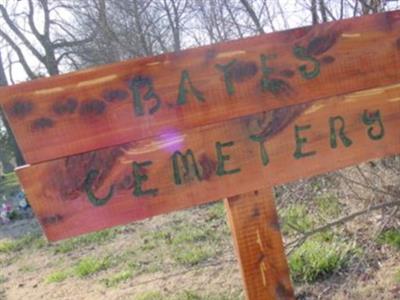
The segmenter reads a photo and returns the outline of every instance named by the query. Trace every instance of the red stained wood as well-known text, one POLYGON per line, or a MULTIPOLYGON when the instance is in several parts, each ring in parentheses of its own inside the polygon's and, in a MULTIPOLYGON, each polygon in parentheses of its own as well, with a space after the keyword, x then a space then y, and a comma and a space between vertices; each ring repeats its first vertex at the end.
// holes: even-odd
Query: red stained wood
MULTIPOLYGON (((157 138, 151 138, 43 163, 19 169, 18 173, 29 200, 49 240, 57 240, 185 208, 222 198, 229 197, 302 178, 327 172, 375 158, 400 153, 400 85, 393 85, 321 100, 308 105, 297 105, 266 113, 252 115, 186 131, 172 131, 157 138), (202 180, 198 180, 193 169, 186 172, 180 163, 181 184, 175 184, 171 157, 177 149, 183 153, 190 148, 198 161, 198 169, 202 180), (345 123, 345 133, 353 142, 348 148, 338 139, 337 148, 331 148, 329 118, 342 116, 345 123), (142 182, 142 190, 158 189, 158 195, 134 196, 135 182, 133 178, 132 162, 152 161, 152 164, 140 168, 140 172, 149 178, 142 182), (98 198, 106 196, 114 185, 113 198, 104 206, 95 206, 89 201, 85 191, 85 180, 90 170, 97 170, 99 175, 90 187, 98 198), (373 140, 367 135, 370 127, 361 122, 364 112, 370 117, 379 110, 384 126, 384 138, 373 140), (296 159, 294 153, 296 148, 295 125, 302 127, 309 125, 309 129, 299 131, 299 138, 307 139, 301 147, 304 153, 316 151, 314 155, 296 159), (225 171, 240 169, 238 173, 217 176, 219 163, 216 146, 217 142, 225 145, 222 149, 222 155, 230 157, 223 160, 225 171), (259 143, 249 140, 252 135, 266 137, 265 148, 269 157, 269 163, 263 166, 259 143)), ((373 134, 381 133, 378 124, 374 122, 372 130, 373 134)))
POLYGON ((0 101, 27 162, 32 164, 138 140, 193 128, 291 105, 308 102, 325 97, 391 84, 400 81, 400 51, 398 47, 400 35, 400 11, 392 12, 259 36, 160 56, 129 61, 50 78, 36 80, 18 85, 0 89, 0 101), (135 82, 141 86, 140 91, 141 97, 145 97, 150 80, 161 101, 161 107, 153 114, 148 113, 155 103, 154 98, 143 102, 144 116, 135 115, 132 92, 129 87, 135 82), (204 95, 204 103, 196 98, 185 80, 186 105, 177 105, 179 85, 183 70, 187 71, 194 87, 204 95), (296 47, 302 47, 305 55, 313 57, 320 65, 319 75, 311 79, 301 77, 301 67, 308 72, 313 71, 313 61, 296 58, 294 54, 296 47), (235 91, 231 96, 227 91, 224 76, 214 65, 228 63, 234 59, 238 61, 230 74, 235 91), (264 73, 268 73, 269 91, 262 91, 261 83, 264 73), (266 61, 266 69, 262 68, 261 55, 273 56, 266 61))
POLYGON ((273 193, 270 187, 262 190, 251 192, 224 200, 225 204, 237 255, 239 259, 247 299, 295 299, 290 279, 288 266, 284 252, 277 214, 274 201, 273 193))

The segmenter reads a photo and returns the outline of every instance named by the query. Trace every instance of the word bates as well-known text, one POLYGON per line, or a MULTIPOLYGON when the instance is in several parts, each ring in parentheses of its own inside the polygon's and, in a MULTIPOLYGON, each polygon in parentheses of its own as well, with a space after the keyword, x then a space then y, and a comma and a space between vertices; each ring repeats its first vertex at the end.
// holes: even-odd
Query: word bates
MULTIPOLYGON (((136 116, 144 116, 146 113, 144 105, 144 101, 149 102, 148 114, 154 114, 161 108, 162 98, 157 94, 153 85, 153 81, 147 76, 138 75, 131 80, 129 84, 129 88, 133 97, 134 112, 136 116)), ((260 87, 263 92, 269 92, 275 95, 282 92, 286 92, 290 90, 290 86, 283 80, 271 77, 276 70, 268 65, 269 61, 277 58, 276 54, 269 55, 261 54, 260 57, 262 77, 260 81, 260 87)), ((234 79, 235 69, 245 68, 247 73, 255 74, 258 66, 234 59, 226 64, 216 64, 214 68, 222 72, 226 91, 229 96, 236 94, 235 93, 234 79)), ((299 46, 295 46, 293 50, 294 56, 298 59, 306 62, 308 64, 303 64, 298 67, 298 71, 303 78, 309 80, 317 77, 320 73, 320 60, 307 53, 306 48, 299 46)), ((206 100, 203 93, 198 89, 193 84, 188 70, 182 70, 181 75, 176 103, 178 105, 185 105, 187 102, 187 96, 190 92, 199 102, 205 102, 206 100)))
MULTIPOLYGON (((172 170, 171 177, 175 185, 181 185, 188 181, 188 178, 200 181, 203 179, 202 171, 198 164, 195 154, 190 148, 183 151, 175 151, 170 158, 172 170)), ((217 141, 215 144, 215 152, 217 160, 217 164, 215 172, 217 176, 226 176, 241 172, 241 166, 234 166, 230 163, 228 168, 227 164, 231 159, 229 152, 235 145, 234 141, 217 141)), ((133 190, 133 196, 137 197, 158 195, 159 189, 155 187, 148 189, 144 189, 142 184, 150 179, 144 170, 154 163, 150 160, 138 162, 136 161, 132 162, 133 190)), ((345 120, 341 115, 329 117, 327 124, 329 128, 329 144, 331 149, 337 148, 340 142, 345 147, 349 147, 355 142, 346 133, 346 127, 345 120)), ((380 110, 372 112, 364 110, 359 120, 365 127, 368 138, 373 141, 380 140, 385 136, 385 130, 383 121, 380 110)), ((308 141, 307 132, 313 129, 311 124, 295 124, 293 132, 295 143, 295 148, 293 151, 293 159, 300 159, 315 155, 318 153, 307 146, 308 141)), ((96 179, 99 174, 98 170, 92 169, 87 173, 84 184, 85 192, 89 201, 95 206, 102 206, 112 199, 115 189, 114 185, 110 186, 108 193, 103 197, 96 196, 92 188, 96 179)), ((260 163, 267 168, 270 161, 267 149, 267 138, 261 135, 249 135, 249 141, 259 144, 260 163)))

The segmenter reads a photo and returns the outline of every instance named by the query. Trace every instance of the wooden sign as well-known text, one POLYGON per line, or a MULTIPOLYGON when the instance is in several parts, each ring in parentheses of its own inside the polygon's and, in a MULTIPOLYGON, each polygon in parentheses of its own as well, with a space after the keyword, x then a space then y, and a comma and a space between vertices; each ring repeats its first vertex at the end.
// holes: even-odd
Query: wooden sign
POLYGON ((27 163, 31 164, 168 133, 172 130, 185 130, 256 113, 365 89, 383 86, 400 81, 400 16, 398 12, 381 14, 281 32, 170 54, 136 60, 25 83, 0 90, 0 98, 15 133, 27 163))
POLYGON ((400 148, 400 84, 322 100, 309 105, 299 105, 219 123, 186 131, 172 131, 156 138, 151 138, 45 162, 19 169, 18 174, 27 194, 33 203, 37 216, 50 240, 56 240, 137 220, 207 202, 330 171, 367 160, 396 153, 400 148))
POLYGON ((48 239, 53 241, 122 224, 224 198, 249 299, 292 299, 293 295, 271 189, 275 185, 323 173, 384 156, 400 153, 400 15, 400 11, 370 16, 287 31, 149 58, 131 61, 25 83, 0 90, 0 101, 24 155, 29 165, 19 168, 17 172, 31 204, 48 239))

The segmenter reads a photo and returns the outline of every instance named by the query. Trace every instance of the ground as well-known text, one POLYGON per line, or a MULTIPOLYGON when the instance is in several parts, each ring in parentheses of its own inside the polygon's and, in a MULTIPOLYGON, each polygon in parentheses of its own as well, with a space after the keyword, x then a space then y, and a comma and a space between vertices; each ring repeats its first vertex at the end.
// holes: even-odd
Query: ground
MULTIPOLYGON (((17 299, 80 299, 195 300, 199 299, 216 300, 244 299, 242 284, 222 201, 187 210, 156 217, 151 219, 52 244, 46 242, 35 219, 21 219, 0 227, 0 299, 12 300, 17 299)), ((296 293, 297 299, 400 299, 400 235, 398 213, 393 207, 372 211, 348 222, 317 233, 291 251, 289 245, 299 237, 299 232, 307 232, 351 212, 362 210, 367 205, 371 206, 399 198, 397 162, 392 174, 381 162, 362 165, 359 169, 353 168, 336 173, 276 188, 277 202, 285 244, 290 255, 288 259, 296 293), (382 171, 387 177, 372 191, 356 185, 345 189, 343 178, 355 180, 360 176, 378 175, 383 178, 382 171), (383 191, 392 191, 386 195, 383 191)))

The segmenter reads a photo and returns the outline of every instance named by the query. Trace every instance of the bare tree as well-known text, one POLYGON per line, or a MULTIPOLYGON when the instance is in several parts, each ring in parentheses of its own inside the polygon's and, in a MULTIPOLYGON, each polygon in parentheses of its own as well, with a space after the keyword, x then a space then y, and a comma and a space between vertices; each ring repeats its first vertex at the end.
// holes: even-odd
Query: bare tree
POLYGON ((0 4, 0 11, 3 21, 0 31, 0 35, 15 54, 30 80, 42 75, 56 75, 60 73, 60 65, 62 60, 67 58, 71 59, 71 48, 86 42, 92 38, 90 37, 79 39, 70 34, 65 34, 69 32, 62 21, 51 16, 57 13, 57 10, 66 8, 56 1, 40 0, 27 0, 27 6, 22 6, 18 3, 11 7, 0 4), (32 63, 27 58, 28 53, 38 61, 40 66, 38 71, 32 67, 32 63), (41 74, 40 70, 44 70, 46 74, 41 74), (40 29, 38 23, 42 27, 40 29), (64 34, 60 34, 63 30, 64 34), (39 17, 42 20, 38 21, 39 17))

